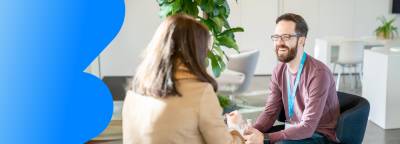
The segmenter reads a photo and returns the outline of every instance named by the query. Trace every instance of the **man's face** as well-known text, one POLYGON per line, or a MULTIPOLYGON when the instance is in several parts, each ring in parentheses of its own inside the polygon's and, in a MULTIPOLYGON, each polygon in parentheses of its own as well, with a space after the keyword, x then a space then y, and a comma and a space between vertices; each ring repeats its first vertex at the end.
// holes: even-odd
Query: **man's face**
POLYGON ((298 41, 298 37, 295 36, 295 28, 296 24, 294 23, 295 22, 282 20, 283 21, 281 21, 277 23, 273 37, 277 37, 274 41, 275 50, 278 60, 285 63, 292 61, 296 56, 297 54, 298 41))

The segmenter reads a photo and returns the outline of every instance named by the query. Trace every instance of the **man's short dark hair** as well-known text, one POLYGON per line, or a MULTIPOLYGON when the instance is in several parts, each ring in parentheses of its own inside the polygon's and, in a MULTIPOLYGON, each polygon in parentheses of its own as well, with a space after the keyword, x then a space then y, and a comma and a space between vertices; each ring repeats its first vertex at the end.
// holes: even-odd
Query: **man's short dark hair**
POLYGON ((308 29, 307 23, 305 21, 301 16, 296 14, 291 13, 287 13, 280 16, 276 19, 276 24, 283 20, 287 21, 291 21, 295 23, 296 24, 295 29, 295 31, 296 33, 301 35, 302 36, 307 37, 308 29))

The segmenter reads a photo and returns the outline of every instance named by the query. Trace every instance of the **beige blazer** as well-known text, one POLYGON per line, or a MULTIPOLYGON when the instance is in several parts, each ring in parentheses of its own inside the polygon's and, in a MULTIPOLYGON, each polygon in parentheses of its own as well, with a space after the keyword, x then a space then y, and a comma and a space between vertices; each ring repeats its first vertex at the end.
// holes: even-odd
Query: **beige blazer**
POLYGON ((181 93, 182 97, 176 97, 160 98, 145 96, 132 92, 128 92, 124 102, 123 111, 123 143, 127 144, 213 144, 242 143, 240 136, 232 136, 229 131, 223 120, 222 109, 219 104, 217 97, 212 87, 209 83, 200 82, 194 79, 182 79, 177 82, 177 90, 181 93))

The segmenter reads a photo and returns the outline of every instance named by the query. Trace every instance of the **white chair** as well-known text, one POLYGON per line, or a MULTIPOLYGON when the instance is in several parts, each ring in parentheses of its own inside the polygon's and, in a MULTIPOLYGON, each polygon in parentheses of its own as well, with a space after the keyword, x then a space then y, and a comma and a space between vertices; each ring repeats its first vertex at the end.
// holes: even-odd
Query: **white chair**
POLYGON ((324 39, 316 38, 315 41, 314 53, 314 57, 327 65, 331 62, 329 61, 328 60, 328 55, 331 53, 329 52, 328 54, 328 50, 330 51, 331 49, 329 48, 328 41, 324 39))
POLYGON ((315 39, 314 54, 314 58, 318 59, 319 60, 325 64, 331 66, 330 64, 335 61, 336 61, 338 53, 337 54, 337 50, 335 47, 337 44, 341 42, 346 40, 346 38, 345 37, 337 36, 329 36, 331 37, 327 37, 317 38, 315 39))
MULTIPOLYGON (((341 71, 339 71, 336 83, 336 91, 337 89, 338 91, 340 82, 341 74, 344 70, 345 67, 354 67, 355 73, 357 70, 357 65, 359 65, 362 67, 363 56, 364 46, 365 46, 364 42, 360 41, 343 41, 339 46, 339 48, 338 57, 336 61, 334 61, 334 65, 333 72, 335 72, 336 66, 337 65, 341 66, 342 67, 341 71)), ((362 78, 362 73, 360 70, 359 74, 360 82, 362 78)), ((356 86, 357 85, 357 81, 355 76, 354 78, 356 86)))
POLYGON ((246 91, 250 85, 252 79, 254 74, 259 55, 259 50, 257 49, 253 49, 255 50, 242 51, 238 54, 236 54, 228 56, 228 61, 227 68, 216 80, 219 86, 220 91, 229 92, 230 94, 230 98, 231 100, 235 100, 235 95, 241 94, 242 93, 246 91))

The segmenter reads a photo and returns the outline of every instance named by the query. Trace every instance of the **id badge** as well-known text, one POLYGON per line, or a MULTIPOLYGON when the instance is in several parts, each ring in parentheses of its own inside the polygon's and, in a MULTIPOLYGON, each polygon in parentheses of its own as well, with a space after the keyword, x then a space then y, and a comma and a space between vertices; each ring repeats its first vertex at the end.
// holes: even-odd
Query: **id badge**
POLYGON ((290 123, 289 121, 285 121, 285 130, 289 128, 294 126, 295 124, 290 123))

